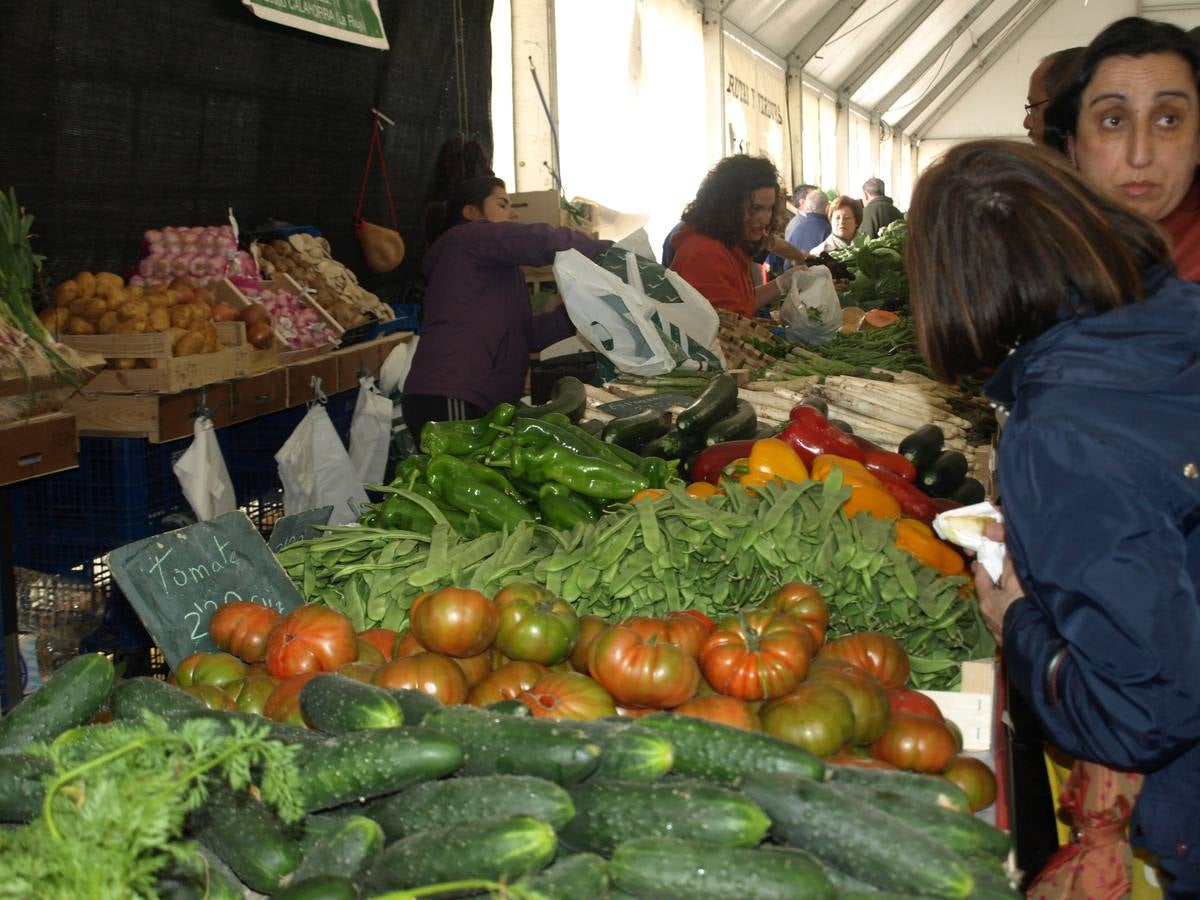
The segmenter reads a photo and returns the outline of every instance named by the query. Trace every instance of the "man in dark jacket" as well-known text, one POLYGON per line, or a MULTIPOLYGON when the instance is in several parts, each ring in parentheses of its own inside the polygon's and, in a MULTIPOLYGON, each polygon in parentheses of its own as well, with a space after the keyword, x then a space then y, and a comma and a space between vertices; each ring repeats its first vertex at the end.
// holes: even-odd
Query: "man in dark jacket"
POLYGON ((886 196, 884 182, 875 176, 864 181, 863 190, 865 211, 859 231, 869 238, 876 238, 880 229, 894 221, 903 219, 903 215, 895 206, 891 198, 886 196))
POLYGON ((827 214, 828 208, 828 200, 824 193, 818 189, 813 189, 805 196, 801 211, 789 224, 785 230, 784 237, 795 249, 806 253, 826 239, 831 232, 831 225, 827 214))

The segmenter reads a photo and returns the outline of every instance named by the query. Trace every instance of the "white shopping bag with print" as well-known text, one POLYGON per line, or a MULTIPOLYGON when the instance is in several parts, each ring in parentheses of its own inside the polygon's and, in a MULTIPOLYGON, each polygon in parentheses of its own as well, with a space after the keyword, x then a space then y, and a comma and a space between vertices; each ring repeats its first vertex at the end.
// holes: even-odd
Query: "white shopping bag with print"
POLYGON ((173 464, 172 468, 198 521, 204 521, 234 510, 236 506, 235 492, 216 437, 212 420, 206 416, 199 416, 194 423, 194 439, 191 445, 173 464))
POLYGON ((373 484, 383 481, 386 468, 392 429, 393 401, 379 392, 372 377, 364 376, 359 379, 360 388, 351 422, 349 446, 349 456, 359 482, 373 484))
POLYGON ((329 520, 329 525, 342 525, 354 522, 368 499, 345 447, 322 404, 315 402, 275 456, 284 493, 284 511, 287 516, 328 505, 334 508, 329 520))

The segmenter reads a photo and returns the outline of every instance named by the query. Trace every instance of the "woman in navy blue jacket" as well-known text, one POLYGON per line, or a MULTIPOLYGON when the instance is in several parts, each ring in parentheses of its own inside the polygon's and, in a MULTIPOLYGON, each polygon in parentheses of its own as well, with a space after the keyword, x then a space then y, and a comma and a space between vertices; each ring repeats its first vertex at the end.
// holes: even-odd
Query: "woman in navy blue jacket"
POLYGON ((1176 278, 1165 237, 1151 222, 1119 207, 1083 184, 1065 162, 1024 144, 985 141, 958 145, 927 170, 918 183, 910 210, 906 259, 920 344, 933 371, 946 380, 990 369, 987 394, 1010 413, 1000 443, 999 472, 1009 558, 998 584, 980 570, 975 575, 982 612, 1003 648, 1009 679, 1035 711, 1049 740, 1071 755, 1146 776, 1132 819, 1132 843, 1156 854, 1171 897, 1200 897, 1200 288, 1176 278))

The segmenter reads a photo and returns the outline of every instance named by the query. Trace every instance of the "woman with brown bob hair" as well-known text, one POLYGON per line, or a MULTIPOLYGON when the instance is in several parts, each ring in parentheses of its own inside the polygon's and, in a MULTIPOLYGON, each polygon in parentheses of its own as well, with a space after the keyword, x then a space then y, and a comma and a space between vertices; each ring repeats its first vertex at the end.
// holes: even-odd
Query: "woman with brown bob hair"
POLYGON ((1003 498, 1008 559, 998 583, 977 566, 975 578, 981 613, 1003 647, 1008 678, 1034 711, 1049 741, 1070 755, 1146 777, 1132 817, 1132 842, 1157 856, 1171 896, 1200 896, 1200 518, 1200 288, 1175 276, 1166 241, 1154 224, 1108 200, 1079 180, 1065 161, 1032 146, 984 140, 957 146, 930 167, 918 182, 910 209, 906 260, 918 339, 931 368, 942 380, 992 369, 985 392, 1009 412, 999 448, 999 483, 1003 498))

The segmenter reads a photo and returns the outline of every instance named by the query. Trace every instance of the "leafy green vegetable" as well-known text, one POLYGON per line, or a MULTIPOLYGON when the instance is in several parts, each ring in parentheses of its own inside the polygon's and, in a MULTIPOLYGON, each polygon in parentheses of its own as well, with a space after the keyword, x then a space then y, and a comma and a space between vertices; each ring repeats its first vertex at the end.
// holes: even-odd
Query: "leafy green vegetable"
POLYGON ((854 276, 847 291, 840 298, 842 306, 856 306, 865 310, 882 307, 897 311, 907 307, 909 295, 908 279, 903 267, 903 251, 907 234, 905 221, 898 220, 881 229, 877 237, 872 239, 863 234, 858 235, 848 248, 831 252, 831 256, 843 262, 854 276))

